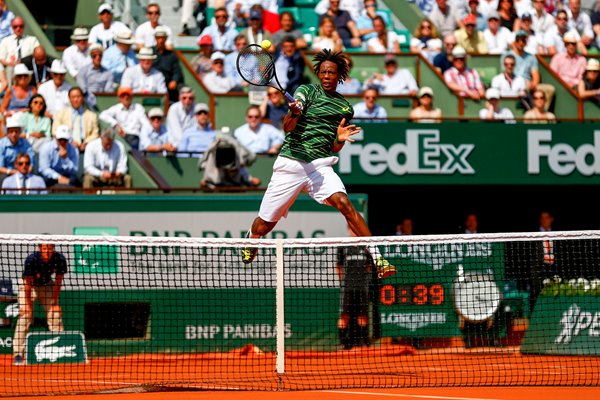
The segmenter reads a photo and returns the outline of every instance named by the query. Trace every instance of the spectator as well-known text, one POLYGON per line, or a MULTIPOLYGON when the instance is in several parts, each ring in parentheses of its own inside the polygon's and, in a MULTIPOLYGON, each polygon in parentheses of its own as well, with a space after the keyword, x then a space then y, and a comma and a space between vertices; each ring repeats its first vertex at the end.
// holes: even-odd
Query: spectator
MULTIPOLYGON (((41 44, 36 37, 25 34, 25 23, 22 17, 18 16, 12 20, 11 25, 13 33, 0 41, 0 62, 4 67, 14 67, 21 62, 22 59, 32 54, 34 49, 41 44)), ((7 74, 7 78, 10 82, 12 75, 9 68, 7 74)))
POLYGON ((34 48, 33 53, 29 56, 23 58, 22 63, 33 73, 33 77, 32 84, 39 88, 39 85, 51 79, 49 71, 54 60, 54 58, 47 55, 45 50, 41 45, 34 48))
POLYGON ((444 36, 444 49, 441 53, 434 57, 433 61, 433 65, 438 69, 439 69, 442 74, 447 70, 452 67, 451 55, 453 50, 457 43, 454 33, 449 33, 444 36))
POLYGON ((571 88, 576 88, 586 69, 586 59, 577 53, 577 39, 575 36, 574 32, 568 32, 562 37, 566 48, 566 52, 561 52, 554 55, 551 60, 550 65, 551 69, 571 88))
POLYGON ((267 94, 260 106, 261 119, 268 119, 268 122, 276 128, 280 130, 282 129, 282 125, 283 119, 288 112, 288 104, 283 94, 275 88, 269 87, 267 90, 267 94))
POLYGON ((381 16, 384 20, 386 26, 391 26, 386 13, 377 9, 377 0, 364 0, 364 9, 356 20, 356 26, 361 36, 361 41, 366 42, 377 35, 374 29, 373 24, 373 19, 377 16, 381 16))
POLYGON ((252 11, 258 11, 263 15, 264 21, 264 28, 271 33, 273 33, 280 29, 279 18, 279 8, 277 0, 239 0, 237 1, 231 1, 231 3, 238 3, 233 5, 236 8, 230 9, 231 5, 228 9, 229 13, 233 15, 234 21, 238 28, 247 27, 252 11))
POLYGON ((418 96, 417 94, 419 105, 410 111, 410 121, 422 123, 440 123, 442 118, 442 113, 440 109, 433 106, 433 90, 429 87, 425 86, 419 89, 418 96))
POLYGON ((498 4, 497 11, 500 17, 500 25, 508 29, 513 32, 519 31, 520 27, 520 20, 517 13, 513 0, 499 0, 498 4))
POLYGON ((486 90, 485 95, 486 101, 484 106, 479 113, 480 119, 485 120, 503 120, 508 123, 514 123, 514 116, 512 112, 507 108, 500 108, 500 91, 495 88, 490 88, 486 90))
POLYGON ((498 0, 480 0, 478 7, 479 12, 487 19, 492 12, 497 11, 498 4, 498 0))
POLYGON ((35 189, 47 189, 44 181, 40 176, 33 174, 31 169, 32 159, 27 153, 21 153, 17 155, 15 163, 16 173, 13 174, 5 178, 2 182, 2 187, 4 194, 11 195, 47 194, 47 190, 32 190, 35 189))
POLYGON ((91 60, 89 56, 89 34, 87 28, 83 27, 79 27, 74 29, 73 33, 70 38, 73 42, 73 44, 64 50, 62 57, 68 72, 73 78, 76 78, 79 71, 83 66, 91 63, 91 60))
POLYGON ((557 12, 555 19, 555 26, 549 29, 544 36, 544 46, 548 55, 553 56, 557 53, 565 52, 566 49, 562 38, 570 31, 577 39, 577 47, 580 52, 585 55, 587 54, 587 50, 580 40, 581 38, 577 31, 568 27, 568 15, 566 11, 562 10, 557 12))
POLYGON ((12 33, 11 28, 11 24, 15 16, 11 11, 6 8, 5 0, 0 0, 0 41, 6 37, 10 36, 12 33))
POLYGON ((414 32, 413 36, 410 41, 410 51, 413 53, 420 53, 431 62, 434 62, 435 57, 442 51, 442 42, 439 38, 438 33, 436 28, 428 18, 422 20, 414 32))
POLYGON ((533 5, 533 9, 531 14, 532 20, 532 30, 538 35, 542 38, 555 24, 553 16, 547 12, 544 7, 544 0, 532 0, 533 5))
MULTIPOLYGON (((34 152, 32 147, 26 139, 21 137, 22 131, 22 127, 19 120, 13 117, 7 119, 6 126, 6 134, 0 141, 0 183, 8 176, 15 174, 15 162, 18 154, 26 153, 33 162, 34 158, 34 152)), ((29 172, 33 171, 33 165, 30 165, 29 172)))
POLYGON ((249 26, 241 32, 246 38, 249 44, 258 44, 260 45, 263 40, 268 40, 272 41, 272 36, 269 32, 264 29, 263 24, 263 13, 258 10, 254 9, 250 11, 249 20, 249 26))
POLYGON ((65 82, 65 76, 67 72, 63 62, 59 60, 54 60, 49 71, 51 75, 52 80, 46 82, 40 85, 38 92, 43 96, 46 101, 47 108, 46 113, 51 118, 56 115, 57 112, 64 108, 69 106, 68 92, 71 87, 69 83, 65 82))
POLYGON ((90 110, 84 108, 84 99, 83 90, 78 87, 73 87, 68 91, 69 105, 58 112, 55 116, 52 128, 53 135, 56 136, 56 131, 59 126, 66 126, 69 130, 72 144, 82 152, 85 151, 87 145, 93 140, 99 137, 98 117, 96 113, 90 110))
POLYGON ((281 43, 274 52, 275 66, 278 79, 283 88, 285 88, 288 93, 294 93, 299 86, 303 83, 304 77, 304 72, 305 64, 301 54, 296 47, 296 41, 291 35, 283 39, 281 43))
MULTIPOLYGON (((568 0, 568 8, 571 14, 568 22, 569 28, 578 32, 580 36, 582 47, 588 48, 592 45, 594 37, 594 32, 590 16, 586 13, 581 11, 581 0, 568 0)), ((586 52, 582 52, 583 55, 587 54, 586 52)))
POLYGON ((364 89, 370 88, 372 87, 378 89, 380 94, 387 95, 409 94, 413 96, 417 94, 418 88, 416 81, 408 69, 398 68, 396 57, 392 54, 385 55, 384 62, 386 73, 384 74, 377 73, 365 81, 364 85, 364 89))
POLYGON ((304 38, 302 31, 296 27, 296 22, 291 12, 287 11, 282 12, 280 17, 281 29, 273 34, 273 45, 277 47, 281 44, 283 40, 286 36, 290 36, 294 38, 296 48, 304 50, 309 46, 304 38))
POLYGON ((467 15, 472 15, 475 19, 476 23, 476 30, 482 32, 487 28, 487 22, 490 15, 485 16, 478 10, 479 0, 468 0, 468 7, 469 11, 467 15))
POLYGON ((311 46, 313 51, 320 51, 323 49, 329 49, 335 52, 344 51, 344 46, 341 38, 335 27, 335 24, 333 19, 329 17, 325 17, 320 20, 318 31, 318 35, 314 37, 311 46))
POLYGON ((204 85, 210 93, 217 94, 226 93, 232 90, 235 86, 235 82, 224 74, 224 60, 225 56, 221 51, 216 51, 211 55, 212 67, 212 71, 204 75, 203 80, 204 85))
POLYGON ((397 224, 396 229, 396 236, 409 236, 414 234, 413 231, 413 220, 410 218, 402 218, 401 223, 397 224))
POLYGON ((216 23, 212 23, 203 30, 200 36, 210 36, 213 44, 214 50, 221 51, 231 51, 235 49, 235 45, 234 42, 237 35, 237 31, 234 26, 227 24, 228 20, 228 15, 226 7, 220 7, 215 10, 214 17, 216 23))
POLYGON ((124 23, 117 21, 113 21, 113 10, 111 5, 107 3, 99 5, 98 12, 100 23, 92 27, 90 31, 88 40, 90 44, 96 43, 102 46, 106 50, 115 44, 118 32, 127 31, 131 31, 124 23))
POLYGON ((508 55, 503 58, 504 71, 500 74, 495 76, 492 80, 491 87, 497 89, 500 93, 501 97, 522 97, 526 96, 527 84, 523 77, 515 75, 514 71, 516 63, 514 55, 508 55))
POLYGON ((150 125, 143 128, 140 135, 140 151, 144 151, 148 153, 162 153, 164 156, 168 153, 173 153, 177 151, 176 147, 172 142, 171 137, 165 124, 163 124, 164 116, 164 111, 160 108, 156 107, 149 110, 148 117, 150 121, 150 125))
POLYGON ((474 213, 470 213, 465 216, 465 219, 463 225, 464 232, 462 233, 469 234, 474 234, 478 233, 478 219, 477 214, 474 213))
MULTIPOLYGON (((357 20, 364 9, 364 2, 361 0, 341 0, 339 7, 340 9, 348 12, 353 20, 357 20)), ((315 12, 320 15, 325 14, 331 6, 331 2, 328 0, 320 0, 315 7, 315 12)))
POLYGON ((457 41, 458 45, 465 49, 468 54, 488 54, 488 49, 487 44, 483 32, 477 31, 475 27, 476 21, 475 17, 470 13, 464 20, 464 26, 453 33, 457 41))
POLYGON ((522 30, 528 34, 527 43, 525 50, 527 52, 534 55, 537 54, 544 54, 544 41, 543 36, 534 31, 532 27, 532 16, 528 13, 524 13, 521 17, 521 24, 522 30))
POLYGON ((27 139, 33 147, 35 153, 38 153, 42 145, 47 141, 51 139, 51 126, 52 122, 50 118, 45 115, 46 107, 46 103, 43 96, 40 94, 35 94, 30 99, 27 112, 20 113, 19 119, 24 133, 27 139))
POLYGON ((71 132, 68 126, 64 125, 59 125, 55 131, 54 135, 55 139, 47 142, 41 147, 39 158, 39 169, 40 173, 44 179, 46 187, 56 187, 65 188, 82 186, 78 178, 79 162, 79 150, 70 142, 71 136, 71 132))
POLYGON ((240 51, 247 46, 247 40, 245 36, 241 34, 238 34, 235 39, 235 50, 226 55, 224 61, 224 72, 226 76, 232 79, 235 82, 237 90, 248 86, 249 84, 245 81, 241 77, 237 70, 237 57, 240 51))
POLYGON ((527 82, 527 91, 530 92, 536 89, 544 90, 547 99, 546 108, 548 108, 552 101, 556 89, 551 84, 544 84, 540 82, 540 76, 537 58, 533 55, 525 51, 528 35, 526 31, 518 31, 515 36, 515 41, 513 44, 513 49, 506 53, 515 57, 515 75, 520 76, 527 82))
POLYGON ((499 14, 494 10, 488 17, 488 28, 484 30, 483 34, 489 54, 501 54, 507 51, 510 45, 515 40, 512 32, 505 27, 500 25, 500 21, 499 14))
POLYGON ((213 51, 213 44, 211 36, 205 35, 200 37, 198 44, 200 48, 199 53, 190 60, 190 63, 199 77, 203 78, 204 75, 212 70, 212 62, 210 58, 213 51))
POLYGON ((123 73, 121 81, 121 85, 127 87, 131 87, 134 92, 147 94, 151 93, 156 94, 163 94, 167 93, 164 75, 152 66, 154 61, 157 57, 151 48, 144 47, 137 53, 138 64, 127 68, 123 73))
POLYGON ((136 28, 134 37, 135 37, 137 48, 139 49, 143 47, 151 48, 156 45, 155 34, 156 36, 156 30, 159 25, 166 34, 165 47, 169 50, 173 50, 173 34, 171 29, 166 25, 161 24, 159 20, 160 18, 161 12, 159 4, 155 3, 148 4, 146 11, 147 21, 141 24, 136 28))
POLYGON ((184 84, 183 75, 178 57, 173 51, 166 48, 167 31, 162 25, 155 28, 155 36, 156 44, 153 48, 153 51, 156 56, 152 66, 158 70, 163 74, 167 87, 170 102, 176 102, 178 99, 178 89, 184 84))
POLYGON ((183 0, 183 3, 181 15, 181 21, 182 29, 181 36, 191 35, 194 36, 198 35, 202 30, 206 28, 209 22, 208 19, 208 0, 183 0))
POLYGON ((444 38, 448 33, 453 33, 458 27, 462 27, 462 19, 459 10, 455 10, 448 5, 446 0, 436 0, 437 6, 430 14, 429 18, 437 28, 444 38))
POLYGON ((360 34, 356 26, 356 24, 348 12, 340 9, 340 0, 329 0, 329 7, 325 13, 319 17, 319 26, 324 17, 329 17, 333 19, 335 27, 341 39, 344 46, 348 48, 355 48, 363 46, 360 38, 360 34))
POLYGON ((264 153, 273 155, 278 154, 283 143, 284 137, 283 132, 268 124, 261 123, 261 113, 258 106, 252 105, 247 108, 246 115, 246 124, 239 127, 234 131, 234 137, 245 147, 256 154, 264 153))
POLYGON ((7 90, 3 98, 0 107, 0 114, 6 118, 14 115, 18 113, 28 111, 29 102, 32 96, 37 93, 37 88, 31 84, 31 78, 32 72, 23 64, 17 64, 14 68, 14 83, 9 90, 7 90))
POLYGON ((597 3, 595 11, 591 13, 590 20, 591 18, 592 28, 595 34, 595 46, 600 49, 600 3, 597 3))
POLYGON ((119 103, 101 112, 99 116, 100 120, 104 121, 120 135, 132 148, 137 150, 139 146, 139 136, 142 129, 147 128, 150 123, 145 113, 144 107, 141 104, 133 102, 133 91, 131 87, 121 86, 117 92, 119 103))
POLYGON ((135 53, 131 48, 134 42, 131 30, 118 31, 115 36, 116 43, 104 51, 102 61, 102 65, 113 74, 113 81, 120 84, 123 73, 129 67, 136 65, 138 62, 135 53))
POLYGON ((84 159, 83 163, 84 167, 83 188, 89 188, 111 186, 131 188, 132 182, 130 175, 127 174, 128 169, 127 162, 127 153, 123 144, 119 141, 115 139, 115 131, 110 128, 103 130, 99 138, 91 141, 84 155, 84 159))
POLYGON ((195 102, 194 104, 195 96, 193 91, 190 87, 184 86, 179 90, 179 101, 170 106, 167 115, 167 127, 172 139, 173 143, 177 148, 185 131, 195 127, 196 123, 195 118, 195 102))
POLYGON ((578 93, 581 98, 585 100, 589 100, 597 104, 600 104, 600 81, 599 77, 600 73, 600 62, 596 59, 590 58, 587 62, 584 75, 578 84, 578 93))
POLYGON ((103 49, 101 45, 97 44, 92 44, 89 48, 90 57, 92 62, 82 67, 77 76, 77 83, 85 95, 86 102, 91 109, 96 109, 96 100, 95 93, 108 92, 114 92, 114 80, 112 72, 103 66, 102 65, 103 49))
POLYGON ((524 117, 525 123, 547 123, 556 119, 554 114, 547 111, 545 107, 546 101, 546 97, 545 93, 541 90, 535 90, 532 95, 533 101, 533 107, 529 110, 525 112, 524 117))
POLYGON ((377 36, 370 39, 367 43, 368 51, 372 53, 400 53, 400 46, 398 40, 398 35, 393 31, 388 31, 388 30, 382 17, 376 16, 373 21, 373 25, 377 36))
POLYGON ((377 104, 378 94, 379 96, 378 90, 374 88, 370 88, 365 90, 363 94, 363 101, 354 105, 354 118, 358 119, 362 122, 379 122, 383 123, 387 122, 387 112, 383 106, 377 104))
POLYGON ((192 128, 185 130, 178 148, 179 153, 189 153, 190 156, 198 156, 205 151, 215 138, 215 132, 212 128, 209 119, 209 107, 204 103, 199 103, 194 106, 195 123, 192 128))
POLYGON ((347 61, 348 63, 349 73, 345 80, 342 84, 338 84, 336 89, 338 93, 345 95, 350 94, 360 94, 362 91, 362 83, 357 79, 350 76, 350 72, 353 67, 353 63, 350 57, 346 54, 347 61))
POLYGON ((467 66, 465 50, 461 47, 457 46, 453 50, 452 54, 453 58, 452 62, 453 66, 444 73, 444 79, 449 88, 458 96, 465 97, 478 101, 484 96, 484 87, 476 70, 472 69, 467 66))

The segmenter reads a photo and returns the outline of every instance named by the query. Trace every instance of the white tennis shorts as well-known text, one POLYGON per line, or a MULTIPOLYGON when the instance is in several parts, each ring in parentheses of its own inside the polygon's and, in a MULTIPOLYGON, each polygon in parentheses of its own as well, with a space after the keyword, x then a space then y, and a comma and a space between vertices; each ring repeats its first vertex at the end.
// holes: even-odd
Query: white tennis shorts
POLYGON ((287 216, 288 211, 299 194, 303 191, 310 195, 315 201, 322 203, 332 195, 339 192, 346 193, 346 190, 341 180, 331 167, 339 161, 338 157, 333 156, 315 160, 309 163, 285 157, 279 156, 274 164, 272 177, 262 200, 258 216, 266 222, 276 222, 283 217, 287 216))

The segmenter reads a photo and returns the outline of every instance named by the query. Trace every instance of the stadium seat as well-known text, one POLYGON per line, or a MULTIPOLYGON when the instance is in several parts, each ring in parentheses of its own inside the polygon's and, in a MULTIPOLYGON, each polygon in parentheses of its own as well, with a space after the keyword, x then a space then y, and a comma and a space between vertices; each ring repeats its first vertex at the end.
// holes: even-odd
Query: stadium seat
POLYGON ((482 82, 483 83, 485 87, 489 87, 494 76, 498 75, 498 68, 494 67, 474 67, 474 68, 478 73, 482 82))
POLYGON ((407 30, 396 29, 395 31, 398 36, 398 41, 400 45, 400 48, 401 52, 410 52, 410 32, 407 30))
POLYGON ((361 82, 363 82, 374 74, 380 72, 380 70, 376 67, 354 67, 350 72, 350 76, 352 79, 356 79, 361 82))
POLYGON ((297 7, 301 7, 312 8, 314 11, 314 7, 318 4, 319 0, 295 0, 295 3, 297 7))
POLYGON ((298 8, 299 14, 299 20, 303 29, 307 29, 313 27, 316 29, 318 28, 319 20, 319 16, 314 10, 314 8, 298 8))

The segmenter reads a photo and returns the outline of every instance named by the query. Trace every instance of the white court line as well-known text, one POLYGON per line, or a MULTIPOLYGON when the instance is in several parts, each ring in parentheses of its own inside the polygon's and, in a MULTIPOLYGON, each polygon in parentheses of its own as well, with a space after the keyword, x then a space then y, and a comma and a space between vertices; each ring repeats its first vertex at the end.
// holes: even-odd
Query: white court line
POLYGON ((368 392, 355 392, 347 391, 330 390, 326 391, 321 392, 334 393, 350 394, 361 395, 384 396, 393 397, 405 397, 416 398, 431 399, 454 400, 499 400, 501 399, 485 398, 459 397, 437 396, 425 395, 421 395, 413 394, 415 395, 403 394, 384 393, 368 392))

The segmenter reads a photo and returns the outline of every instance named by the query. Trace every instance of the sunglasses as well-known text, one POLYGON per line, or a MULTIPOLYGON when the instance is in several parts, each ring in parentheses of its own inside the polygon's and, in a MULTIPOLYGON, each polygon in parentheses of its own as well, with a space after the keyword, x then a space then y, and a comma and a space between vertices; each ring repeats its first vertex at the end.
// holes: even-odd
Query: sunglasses
POLYGON ((534 96, 533 99, 536 100, 545 100, 545 98, 541 96, 534 96))
POLYGON ((22 24, 18 25, 12 25, 13 30, 14 29, 19 28, 24 28, 24 25, 22 24))
POLYGON ((40 100, 36 100, 32 101, 32 104, 44 104, 44 101, 40 100))
POLYGON ((253 119, 257 119, 261 116, 257 115, 248 115, 247 118, 253 119))
POLYGON ((421 29, 431 29, 431 25, 423 25, 422 24, 421 29))
POLYGON ((20 162, 14 163, 17 165, 29 165, 32 163, 28 161, 24 162, 20 162))
POLYGON ((156 11, 148 11, 147 14, 150 15, 160 15, 160 12, 156 11))
POLYGON ((206 111, 200 111, 195 114, 196 115, 201 115, 203 114, 208 115, 208 112, 206 111))
POLYGON ((151 119, 149 120, 160 120, 163 118, 158 116, 154 116, 149 118, 151 119))
POLYGON ((365 101, 366 100, 375 99, 377 98, 374 96, 364 96, 365 101))
POLYGON ((225 19, 229 17, 226 15, 215 15, 215 19, 225 19))
POLYGON ((505 63, 503 64, 507 67, 511 67, 515 66, 515 63, 505 63))

